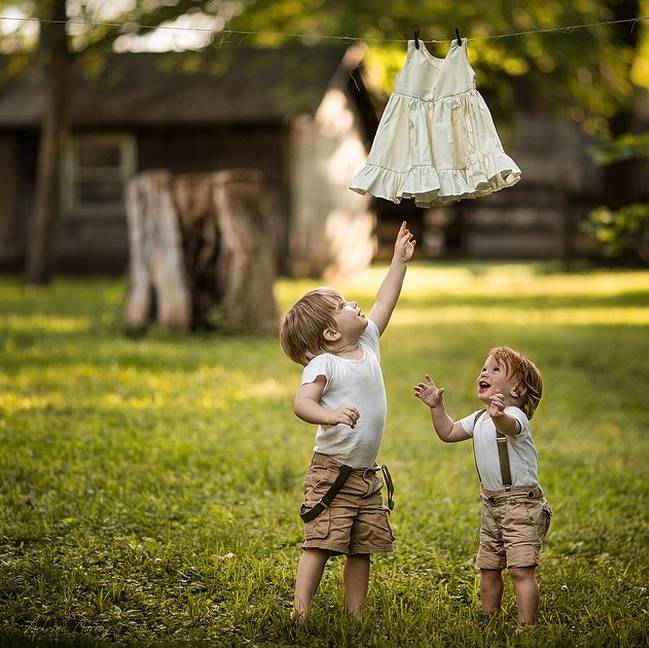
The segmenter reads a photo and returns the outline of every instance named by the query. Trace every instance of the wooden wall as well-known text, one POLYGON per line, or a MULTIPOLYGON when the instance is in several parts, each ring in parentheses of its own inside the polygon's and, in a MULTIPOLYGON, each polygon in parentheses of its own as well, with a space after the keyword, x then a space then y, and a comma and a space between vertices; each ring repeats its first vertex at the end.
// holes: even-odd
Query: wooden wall
POLYGON ((369 198, 351 191, 348 186, 354 174, 366 161, 366 149, 362 137, 362 127, 359 117, 348 98, 341 83, 339 87, 333 87, 328 91, 314 116, 306 115, 292 122, 290 158, 292 162, 291 191, 292 218, 290 242, 291 273, 295 276, 330 276, 344 274, 366 267, 374 257, 376 250, 376 217, 369 207, 369 198))
POLYGON ((380 258, 385 259, 389 257, 394 236, 402 219, 407 219, 419 242, 417 253, 418 258, 523 259, 561 259, 570 256, 591 256, 596 254, 596 246, 583 233, 580 226, 590 210, 599 204, 601 173, 587 154, 590 143, 577 126, 555 120, 548 116, 520 115, 511 141, 503 141, 504 149, 522 169, 522 179, 517 185, 478 200, 465 200, 448 207, 427 210, 415 208, 411 200, 404 200, 399 206, 378 199, 374 204, 379 216, 380 258))
MULTIPOLYGON (((136 142, 138 170, 166 168, 175 173, 207 172, 240 167, 256 168, 264 172, 268 188, 268 206, 274 228, 273 235, 279 269, 284 270, 288 254, 289 190, 285 128, 279 125, 261 125, 242 128, 226 128, 148 129, 131 132, 136 142)), ((13 140, 7 136, 0 138, 0 177, 7 178, 0 193, 0 268, 19 272, 24 261, 25 247, 33 205, 34 185, 38 139, 36 133, 22 133, 13 140), (5 167, 13 171, 14 177, 5 174, 5 167), (8 213, 13 213, 13 223, 9 221, 8 213)), ((120 273, 126 271, 128 262, 128 238, 125 210, 101 215, 62 214, 56 248, 56 270, 74 273, 120 273)))

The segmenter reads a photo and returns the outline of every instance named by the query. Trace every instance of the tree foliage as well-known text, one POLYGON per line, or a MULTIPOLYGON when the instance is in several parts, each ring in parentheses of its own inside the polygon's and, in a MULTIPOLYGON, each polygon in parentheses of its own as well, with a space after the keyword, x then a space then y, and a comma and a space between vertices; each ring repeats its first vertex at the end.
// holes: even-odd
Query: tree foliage
MULTIPOLYGON (((646 22, 511 36, 515 33, 649 15, 649 0, 582 0, 570 3, 551 0, 541 3, 529 3, 524 0, 476 0, 460 3, 406 0, 351 2, 336 0, 140 0, 110 4, 96 0, 68 2, 68 16, 75 22, 69 26, 72 48, 89 56, 91 51, 108 47, 126 35, 147 35, 152 27, 171 23, 192 14, 215 18, 212 45, 222 47, 241 43, 276 46, 295 38, 307 42, 325 42, 332 36, 364 39, 369 45, 365 62, 370 86, 380 99, 392 90, 394 76, 405 60, 405 39, 410 38, 414 27, 421 29, 421 35, 434 55, 444 56, 456 26, 470 39, 469 52, 480 88, 491 95, 495 112, 513 112, 515 95, 525 92, 537 104, 580 124, 589 132, 605 136, 609 131, 609 120, 630 105, 636 88, 649 86, 649 32, 646 22), (78 21, 113 23, 109 25, 80 26, 78 21), (256 34, 219 32, 224 29, 256 34), (636 36, 628 38, 632 29, 636 36)), ((0 9, 21 9, 24 15, 43 15, 49 0, 35 0, 30 3, 0 0, 0 9)), ((90 71, 101 66, 89 65, 90 71)))
MULTIPOLYGON (((645 264, 649 264, 649 202, 637 202, 625 206, 617 210, 613 210, 605 206, 601 206, 591 212, 585 226, 585 231, 600 243, 605 254, 611 257, 620 257, 629 252, 635 252, 645 264)), ((593 149, 592 154, 595 160, 602 165, 610 165, 622 160, 637 159, 649 159, 649 131, 638 135, 626 134, 603 144, 593 149)))
POLYGON ((385 95, 391 91, 394 75, 406 59, 404 43, 392 41, 411 38, 413 27, 421 28, 421 39, 441 41, 428 44, 434 55, 444 56, 457 25, 463 35, 470 38, 469 53, 480 87, 495 96, 494 105, 503 111, 513 110, 515 93, 529 87, 535 100, 564 117, 580 123, 590 133, 606 134, 609 129, 609 120, 633 98, 632 69, 638 82, 645 83, 649 75, 641 72, 649 67, 649 49, 646 45, 646 25, 642 23, 633 26, 642 33, 643 48, 636 48, 626 42, 631 25, 609 26, 492 38, 497 35, 613 20, 622 12, 630 18, 635 17, 640 9, 649 9, 649 2, 585 0, 573 3, 557 2, 529 3, 522 0, 477 0, 460 3, 443 3, 433 0, 394 0, 390 3, 368 0, 362 4, 337 1, 305 0, 297 11, 294 0, 248 0, 243 11, 231 23, 232 27, 267 33, 252 37, 257 43, 278 44, 290 37, 269 32, 306 34, 305 40, 332 35, 351 35, 366 39, 370 47, 366 61, 373 87, 385 95))

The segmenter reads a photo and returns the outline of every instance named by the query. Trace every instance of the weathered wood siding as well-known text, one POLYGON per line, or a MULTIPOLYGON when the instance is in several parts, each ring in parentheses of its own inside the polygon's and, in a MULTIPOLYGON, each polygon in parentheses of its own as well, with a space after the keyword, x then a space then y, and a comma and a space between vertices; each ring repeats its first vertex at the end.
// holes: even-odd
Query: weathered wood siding
MULTIPOLYGON (((136 142, 137 171, 164 168, 174 173, 207 172, 244 167, 260 169, 266 177, 273 230, 273 239, 279 269, 283 271, 288 252, 288 176, 284 128, 277 125, 261 125, 236 128, 149 129, 131 132, 136 142)), ((56 267, 59 271, 86 273, 125 272, 128 264, 128 237, 125 209, 105 214, 63 213, 57 238, 56 267)), ((16 139, 16 150, 12 152, 0 145, 0 166, 11 163, 15 176, 13 181, 7 181, 0 204, 0 264, 7 269, 19 270, 24 258, 33 204, 37 146, 37 136, 28 132, 16 139), (4 254, 3 237, 6 230, 10 257, 4 254), (13 212, 13 222, 9 223, 1 214, 13 212)))
POLYGON ((376 251, 375 216, 369 208, 369 199, 349 190, 348 185, 353 175, 365 162, 366 152, 362 138, 359 118, 342 87, 333 87, 328 91, 314 116, 304 116, 293 121, 291 131, 291 203, 290 270, 296 276, 311 276, 344 274, 365 267, 372 259, 376 251))

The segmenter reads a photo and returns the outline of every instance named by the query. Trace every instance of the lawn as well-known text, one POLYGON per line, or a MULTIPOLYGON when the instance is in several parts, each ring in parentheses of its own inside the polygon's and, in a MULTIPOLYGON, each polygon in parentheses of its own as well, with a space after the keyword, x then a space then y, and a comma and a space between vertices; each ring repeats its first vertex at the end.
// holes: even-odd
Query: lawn
MULTIPOLYGON (((289 620, 294 569, 301 543, 301 480, 311 452, 314 428, 293 417, 291 403, 301 369, 283 356, 276 340, 213 334, 182 338, 155 331, 136 339, 124 336, 120 318, 126 283, 120 280, 61 280, 46 288, 27 288, 11 277, 0 281, 0 645, 44 644, 54 636, 79 647, 123 643, 142 645, 210 641, 212 645, 385 646, 602 645, 638 646, 649 641, 649 414, 649 271, 565 274, 530 265, 412 265, 398 307, 382 342, 389 413, 380 459, 389 465, 397 486, 397 507, 390 520, 398 540, 394 554, 375 558, 365 621, 359 628, 342 614, 341 559, 331 561, 306 627, 294 627, 289 620), (412 386, 428 371, 446 388, 449 413, 457 418, 478 408, 472 383, 490 346, 507 344, 528 353, 544 373, 545 393, 532 427, 540 457, 540 478, 555 513, 542 558, 540 627, 520 639, 514 638, 515 608, 509 583, 502 614, 487 621, 478 612, 476 571, 472 565, 478 538, 479 487, 469 443, 445 445, 433 435, 427 410, 412 396, 412 386)), ((386 267, 375 267, 338 287, 368 310, 386 267)), ((314 283, 282 280, 275 292, 283 310, 314 283)))

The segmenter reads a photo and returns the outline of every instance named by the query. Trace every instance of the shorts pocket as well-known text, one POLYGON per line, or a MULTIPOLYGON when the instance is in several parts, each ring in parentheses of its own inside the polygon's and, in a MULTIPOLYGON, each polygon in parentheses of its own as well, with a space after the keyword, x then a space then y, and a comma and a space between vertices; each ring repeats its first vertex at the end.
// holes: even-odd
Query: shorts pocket
POLYGON ((311 466, 305 477, 304 484, 304 493, 307 497, 311 495, 318 499, 327 492, 328 488, 335 480, 335 476, 336 470, 332 468, 326 468, 322 466, 311 466))
POLYGON ((544 536, 548 530, 550 526, 551 520, 553 515, 553 511, 548 502, 544 501, 542 507, 543 512, 542 516, 545 523, 544 536))
MULTIPOLYGON (((388 533, 389 533, 390 541, 393 542, 395 541, 395 537, 391 526, 387 517, 386 518, 386 522, 388 533)), ((389 509, 388 512, 389 514, 389 509)))
MULTIPOLYGON (((304 523, 305 539, 306 540, 322 539, 328 537, 330 526, 330 513, 329 509, 326 509, 313 520, 304 523)), ((311 509, 315 504, 315 502, 310 505, 303 504, 300 509, 300 515, 311 509)))
POLYGON ((536 524, 539 518, 540 506, 538 500, 526 500, 521 503, 521 512, 525 513, 521 516, 521 521, 526 522, 530 524, 536 524))

